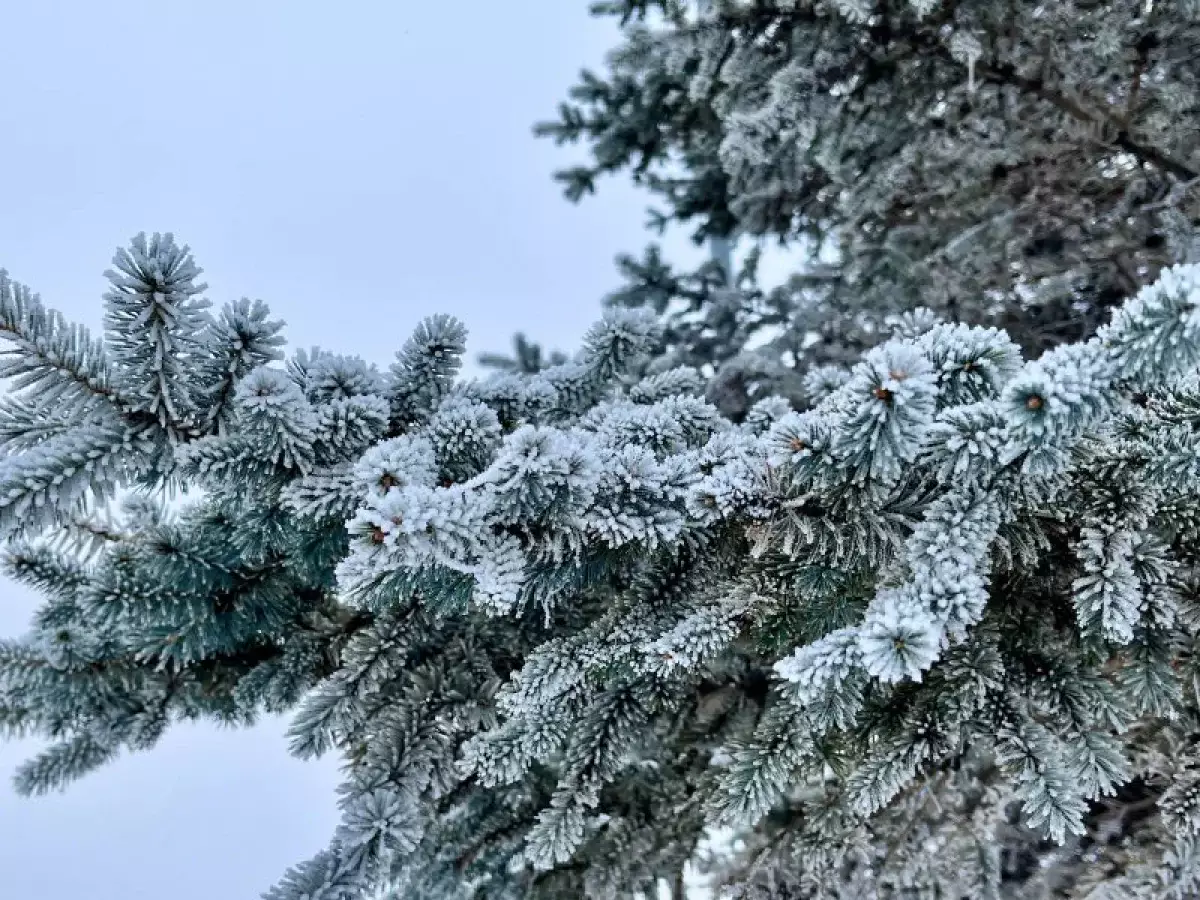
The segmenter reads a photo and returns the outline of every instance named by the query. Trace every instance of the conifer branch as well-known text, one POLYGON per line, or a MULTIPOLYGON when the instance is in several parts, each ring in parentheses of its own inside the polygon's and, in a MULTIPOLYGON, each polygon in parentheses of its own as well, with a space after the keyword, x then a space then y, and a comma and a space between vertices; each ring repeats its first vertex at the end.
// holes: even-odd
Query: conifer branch
MULTIPOLYGON (((1045 101, 1083 124, 1111 127, 1115 132, 1107 142, 1124 150, 1143 162, 1148 163, 1187 183, 1200 177, 1200 171, 1161 149, 1138 140, 1129 130, 1128 122, 1108 111, 1088 109, 1064 92, 1053 87, 1042 77, 1034 78, 1021 75, 1012 64, 1004 63, 988 63, 981 61, 976 63, 976 73, 980 78, 1011 86, 1045 101)), ((950 51, 944 51, 948 59, 950 51)))

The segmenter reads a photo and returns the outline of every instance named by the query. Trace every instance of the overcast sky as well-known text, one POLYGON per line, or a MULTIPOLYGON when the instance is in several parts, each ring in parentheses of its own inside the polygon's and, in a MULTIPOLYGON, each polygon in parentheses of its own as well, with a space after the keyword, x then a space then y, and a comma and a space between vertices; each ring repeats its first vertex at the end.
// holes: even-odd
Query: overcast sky
MULTIPOLYGON (((308 0, 40 1, 2 4, 3 66, 0 95, 6 128, 0 142, 0 264, 73 319, 98 327, 103 276, 115 248, 138 231, 169 230, 191 245, 217 304, 243 295, 265 299, 286 322, 293 347, 318 344, 386 364, 420 317, 441 310, 462 318, 471 330, 471 351, 505 348, 515 328, 557 347, 573 349, 615 280, 613 255, 642 247, 645 198, 619 182, 578 208, 563 201, 549 174, 572 155, 530 134, 532 122, 550 115, 581 66, 598 62, 614 33, 586 16, 587 0, 318 1, 308 0)), ((300 763, 288 757, 278 722, 243 733, 177 725, 152 753, 124 758, 58 796, 24 801, 0 783, 0 896, 7 900, 235 900, 256 897, 292 864, 320 849, 333 831, 336 762, 300 763)), ((0 582, 0 636, 24 630, 34 598, 0 582)), ((0 745, 0 768, 5 779, 32 746, 0 745)))

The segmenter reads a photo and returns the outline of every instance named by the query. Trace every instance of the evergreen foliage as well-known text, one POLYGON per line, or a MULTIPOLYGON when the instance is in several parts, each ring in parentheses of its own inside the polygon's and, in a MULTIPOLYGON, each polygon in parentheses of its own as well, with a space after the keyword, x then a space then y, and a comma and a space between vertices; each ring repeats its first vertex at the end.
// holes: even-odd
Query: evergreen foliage
POLYGON ((681 273, 655 247, 618 261, 625 282, 575 355, 548 353, 519 335, 510 356, 485 356, 486 378, 460 379, 467 332, 449 315, 426 319, 386 367, 318 348, 285 354, 281 325, 261 301, 239 300, 212 314, 190 252, 168 235, 140 236, 114 257, 101 338, 71 324, 0 272, 0 524, 4 571, 44 597, 26 636, 0 643, 0 731, 49 742, 16 776, 25 795, 57 790, 127 751, 147 750, 177 720, 248 726, 263 714, 289 713, 293 754, 342 758, 341 821, 325 850, 283 874, 268 900, 646 897, 694 863, 737 900, 921 898, 1192 898, 1200 889, 1200 268, 1197 264, 1200 6, 1193 0, 1050 3, 912 0, 603 0, 592 7, 625 28, 604 74, 586 73, 543 135, 588 146, 590 161, 560 175, 569 198, 582 198, 603 175, 627 170, 660 201, 652 225, 691 224, 697 239, 743 236, 756 244, 735 272, 720 259, 681 273), (803 265, 774 288, 759 279, 761 252, 772 239, 794 248, 803 265))
POLYGON ((588 160, 558 174, 570 199, 595 191, 604 175, 627 171, 656 198, 652 225, 686 224, 698 239, 739 235, 754 248, 744 266, 727 274, 714 262, 688 273, 671 267, 656 247, 619 260, 626 285, 609 299, 613 305, 652 309, 661 318, 664 365, 711 366, 710 398, 735 419, 764 394, 779 393, 812 401, 802 377, 819 366, 851 366, 862 352, 892 334, 891 319, 925 308, 950 321, 1002 327, 1028 354, 1089 337, 1123 299, 1154 279, 1161 268, 1193 259, 1200 211, 1200 76, 1192 62, 1200 42, 1200 7, 1192 0, 1030 3, 1008 0, 609 0, 591 4, 595 14, 623 22, 623 39, 601 72, 585 71, 554 119, 539 126, 539 134, 586 147, 588 160), (758 250, 775 242, 792 247, 796 268, 780 285, 760 280, 758 250))
POLYGON ((1027 359, 1003 331, 962 324, 906 320, 804 408, 768 397, 736 423, 705 400, 699 372, 658 366, 659 326, 649 312, 610 309, 569 361, 457 380, 466 331, 443 315, 421 323, 388 370, 317 348, 282 361, 280 328, 261 303, 242 302, 211 318, 198 298, 191 257, 168 237, 139 238, 116 258, 144 278, 109 304, 143 304, 143 316, 109 314, 104 341, 92 339, 5 278, 2 309, 12 383, 0 476, 6 572, 44 595, 29 635, 0 645, 0 722, 9 735, 39 735, 51 743, 16 775, 21 793, 55 791, 125 751, 149 749, 173 722, 193 718, 245 726, 264 713, 291 712, 291 752, 342 757, 341 823, 323 852, 291 869, 265 896, 274 900, 371 897, 632 897, 675 879, 716 827, 740 837, 715 870, 731 897, 878 897, 1192 896, 1197 878, 1200 595, 1197 591, 1200 400, 1200 266, 1174 266, 1126 302, 1094 336, 1027 359), (156 500, 165 487, 185 489, 178 503, 156 500))

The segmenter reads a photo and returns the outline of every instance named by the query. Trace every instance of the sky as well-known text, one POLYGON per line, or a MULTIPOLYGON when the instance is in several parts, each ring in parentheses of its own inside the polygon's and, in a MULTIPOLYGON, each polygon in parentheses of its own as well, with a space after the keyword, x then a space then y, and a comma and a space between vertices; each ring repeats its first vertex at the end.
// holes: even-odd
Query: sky
MULTIPOLYGON (((216 305, 243 296, 264 299, 285 321, 292 346, 320 345, 386 365, 422 316, 447 311, 467 323, 472 353, 505 348, 517 329, 556 348, 573 349, 616 281, 613 256, 643 247, 646 198, 618 180, 578 207, 565 202, 549 176, 578 153, 531 137, 531 124, 551 115, 581 66, 597 64, 615 36, 609 25, 589 20, 586 0, 457 0, 452 4, 395 0, 39 1, 1 5, 5 69, 0 85, 6 128, 0 143, 0 264, 69 318, 98 329, 105 271, 116 248, 139 231, 172 231, 192 248, 216 305)), ((121 759, 58 796, 21 800, 7 786, 8 776, 34 745, 0 744, 0 892, 4 900, 234 900, 257 897, 288 868, 323 847, 335 826, 336 760, 302 763, 287 756, 281 720, 251 730, 223 731, 207 726, 176 726, 154 751, 121 759)), ((0 636, 17 636, 26 626, 35 598, 14 585, 0 582, 0 636)), ((679 257, 697 253, 680 237, 667 244, 679 257)))

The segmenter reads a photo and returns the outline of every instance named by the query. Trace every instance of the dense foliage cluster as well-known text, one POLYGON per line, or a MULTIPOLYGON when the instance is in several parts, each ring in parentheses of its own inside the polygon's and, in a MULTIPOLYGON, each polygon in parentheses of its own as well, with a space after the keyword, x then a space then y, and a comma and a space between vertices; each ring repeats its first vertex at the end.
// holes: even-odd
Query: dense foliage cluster
POLYGON ((678 363, 724 371, 710 389, 722 408, 737 416, 763 391, 804 396, 799 377, 824 365, 844 365, 889 334, 888 319, 922 306, 956 321, 1001 327, 1028 353, 1089 336, 1121 300, 1194 252, 1200 209, 1200 76, 1193 62, 1200 39, 1200 5, 1193 0, 1031 2, 1004 0, 605 0, 592 8, 625 23, 624 41, 610 56, 607 72, 586 72, 555 120, 538 129, 559 142, 582 142, 592 159, 559 174, 572 199, 594 190, 603 175, 627 170, 657 198, 656 222, 689 224, 697 236, 742 234, 762 244, 783 240, 795 250, 796 270, 782 285, 760 285, 753 258, 730 284, 711 265, 693 273, 673 270, 656 249, 621 260, 627 283, 612 303, 654 309, 663 319, 662 349, 678 363))
POLYGON ((116 255, 102 343, 47 309, 23 286, 0 283, 0 331, 8 341, 0 497, 6 571, 46 594, 31 635, 0 650, 0 718, 6 730, 53 740, 17 777, 27 794, 57 788, 128 749, 146 749, 177 719, 248 723, 261 713, 294 709, 293 752, 344 755, 343 820, 327 851, 289 872, 268 898, 630 896, 676 876, 714 825, 740 829, 743 850, 722 864, 722 875, 741 896, 990 896, 1008 882, 1029 891, 1049 870, 1025 865, 1023 853, 1085 854, 1108 798, 1134 788, 1159 806, 1118 873, 1079 871, 1137 890, 1190 892, 1200 815, 1195 783, 1200 612, 1197 427, 1200 423, 1200 268, 1174 267, 1126 303, 1096 337, 1027 360, 1003 332, 925 319, 869 351, 841 384, 804 412, 767 397, 736 425, 703 399, 704 379, 686 367, 645 374, 658 334, 646 313, 612 312, 593 328, 576 358, 537 371, 457 381, 465 331, 447 316, 423 322, 385 373, 355 357, 302 351, 281 364, 280 326, 260 303, 238 302, 210 315, 188 250, 157 234, 116 255), (168 486, 186 489, 179 503, 154 500, 168 486), (104 500, 123 494, 121 513, 104 517, 104 500))

